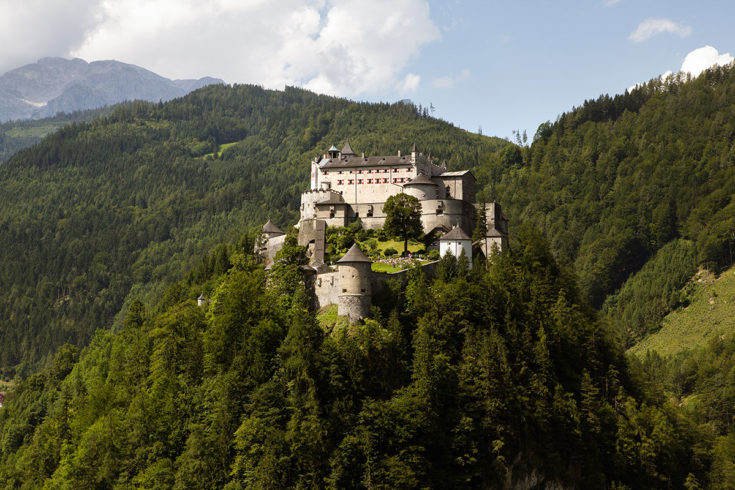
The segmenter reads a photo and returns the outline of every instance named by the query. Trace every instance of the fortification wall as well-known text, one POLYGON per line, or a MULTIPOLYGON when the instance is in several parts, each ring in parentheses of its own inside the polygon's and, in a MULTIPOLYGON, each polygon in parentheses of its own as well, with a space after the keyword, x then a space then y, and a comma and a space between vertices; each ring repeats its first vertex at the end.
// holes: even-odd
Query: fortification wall
POLYGON ((339 284, 338 283, 338 272, 330 272, 328 273, 319 274, 315 276, 313 285, 314 299, 314 303, 315 309, 319 309, 329 305, 338 303, 339 284))

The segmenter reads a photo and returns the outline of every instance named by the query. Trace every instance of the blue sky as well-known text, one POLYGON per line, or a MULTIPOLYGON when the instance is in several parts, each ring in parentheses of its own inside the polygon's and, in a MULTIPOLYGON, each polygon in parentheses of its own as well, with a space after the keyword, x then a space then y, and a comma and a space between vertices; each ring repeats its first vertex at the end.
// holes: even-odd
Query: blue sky
POLYGON ((426 45, 420 54, 406 68, 422 77, 412 99, 421 104, 433 103, 436 115, 474 132, 481 126, 484 134, 510 137, 513 129, 527 130, 530 138, 540 123, 549 120, 590 98, 605 94, 621 93, 636 83, 646 81, 668 71, 679 71, 687 54, 708 44, 722 53, 735 53, 735 2, 622 0, 608 5, 603 1, 541 1, 490 2, 457 0, 431 2, 431 17, 441 28, 441 39, 426 45), (630 37, 644 21, 669 19, 678 29, 655 33, 650 38, 634 41, 630 37), (447 75, 461 76, 451 87, 439 88, 432 85, 431 80, 447 75))
POLYGON ((0 73, 47 56, 79 57, 88 61, 112 59, 135 64, 170 78, 220 77, 229 83, 253 83, 278 90, 289 84, 358 100, 393 102, 408 97, 418 104, 435 106, 435 115, 473 132, 482 127, 483 134, 510 137, 516 128, 532 136, 539 124, 604 93, 614 94, 669 71, 679 72, 688 56, 687 69, 695 74, 703 65, 728 62, 735 51, 735 1, 631 0, 545 1, 413 0, 64 0, 35 0, 31 2, 0 0, 0 45, 13 48, 0 50, 0 73))

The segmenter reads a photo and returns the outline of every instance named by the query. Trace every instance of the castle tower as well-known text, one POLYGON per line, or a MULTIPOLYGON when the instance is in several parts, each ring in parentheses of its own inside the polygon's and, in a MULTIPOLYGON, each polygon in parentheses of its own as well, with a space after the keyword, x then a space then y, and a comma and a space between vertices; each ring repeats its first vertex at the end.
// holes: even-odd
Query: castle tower
POLYGON ((269 240, 272 238, 286 234, 279 228, 269 219, 262 229, 263 234, 264 234, 266 239, 269 240))
POLYGON ((339 289, 338 300, 338 315, 347 316, 351 322, 356 322, 368 315, 372 300, 370 280, 371 276, 371 261, 361 250, 356 242, 337 263, 339 268, 338 285, 339 289))
POLYGON ((470 268, 472 267, 472 245, 471 238, 459 227, 455 227, 440 239, 440 256, 444 257, 447 253, 451 253, 454 257, 459 258, 463 251, 468 259, 470 268))

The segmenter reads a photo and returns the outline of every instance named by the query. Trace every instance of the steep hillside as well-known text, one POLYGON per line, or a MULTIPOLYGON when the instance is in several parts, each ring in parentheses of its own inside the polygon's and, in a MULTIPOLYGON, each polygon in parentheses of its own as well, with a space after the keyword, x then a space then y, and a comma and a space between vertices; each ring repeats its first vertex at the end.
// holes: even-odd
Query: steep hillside
POLYGON ((650 349, 663 357, 674 355, 688 349, 697 349, 705 346, 713 340, 735 336, 735 267, 724 271, 716 278, 710 273, 703 270, 698 272, 686 289, 685 306, 670 313, 663 319, 661 329, 647 336, 631 348, 629 352, 643 358, 650 349))
POLYGON ((480 155, 497 152, 506 141, 470 134, 442 121, 421 116, 413 105, 361 104, 289 88, 284 93, 251 86, 208 86, 185 97, 163 104, 136 103, 118 107, 108 118, 64 127, 33 148, 23 150, 0 168, 0 368, 6 371, 22 362, 33 363, 66 342, 84 346, 96 328, 108 326, 128 295, 152 302, 167 281, 176 279, 216 243, 226 240, 235 241, 251 227, 262 225, 269 217, 280 226, 287 226, 297 219, 300 193, 307 187, 309 161, 318 153, 349 136, 355 150, 370 154, 408 151, 415 141, 422 149, 447 160, 452 169, 477 166, 480 155))
POLYGON ((295 280, 303 250, 281 255, 269 281, 247 253, 248 247, 221 247, 181 282, 171 286, 156 307, 148 309, 138 302, 131 304, 122 327, 117 332, 99 331, 93 343, 83 351, 64 345, 45 369, 22 382, 10 395, 0 414, 0 485, 10 488, 456 488, 632 488, 699 488, 694 482, 708 483, 710 443, 705 433, 655 393, 637 382, 591 309, 581 304, 573 274, 556 263, 547 245, 535 234, 520 237, 518 251, 497 257, 490 266, 465 270, 451 255, 441 261, 434 281, 413 270, 406 285, 392 284, 392 292, 362 325, 338 326, 326 335, 309 309, 303 285, 295 280), (204 290, 212 302, 202 308, 192 299, 204 290), (218 270, 212 264, 232 264, 218 270))
POLYGON ((496 198, 505 205, 504 210, 514 223, 534 226, 544 231, 562 260, 573 264, 579 275, 582 287, 596 307, 665 244, 679 236, 695 242, 697 261, 714 269, 730 264, 735 241, 735 68, 729 66, 705 72, 695 80, 671 78, 664 82, 655 80, 631 93, 613 97, 603 96, 561 116, 555 123, 541 124, 531 147, 504 152, 500 161, 487 163, 486 172, 491 176, 482 194, 487 198, 496 198))
POLYGON ((0 122, 21 119, 51 117, 62 112, 66 113, 97 108, 131 100, 163 101, 182 96, 191 91, 209 84, 223 84, 222 80, 207 77, 199 80, 169 80, 141 67, 112 60, 88 62, 80 59, 44 58, 37 62, 10 71, 0 76, 0 122))

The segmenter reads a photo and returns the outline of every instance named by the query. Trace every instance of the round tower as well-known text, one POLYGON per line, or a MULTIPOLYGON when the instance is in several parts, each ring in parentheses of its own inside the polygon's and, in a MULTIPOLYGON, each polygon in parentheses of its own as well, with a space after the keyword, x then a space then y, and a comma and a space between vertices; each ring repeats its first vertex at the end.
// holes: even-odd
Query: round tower
POLYGON ((420 201, 437 199, 437 184, 429 179, 425 174, 420 173, 413 180, 403 185, 404 193, 415 197, 420 201))
POLYGON ((351 322, 356 322, 368 315, 370 309, 372 296, 370 280, 371 276, 371 261, 361 250, 356 242, 337 263, 339 276, 338 283, 339 290, 338 299, 338 315, 347 316, 351 322))

